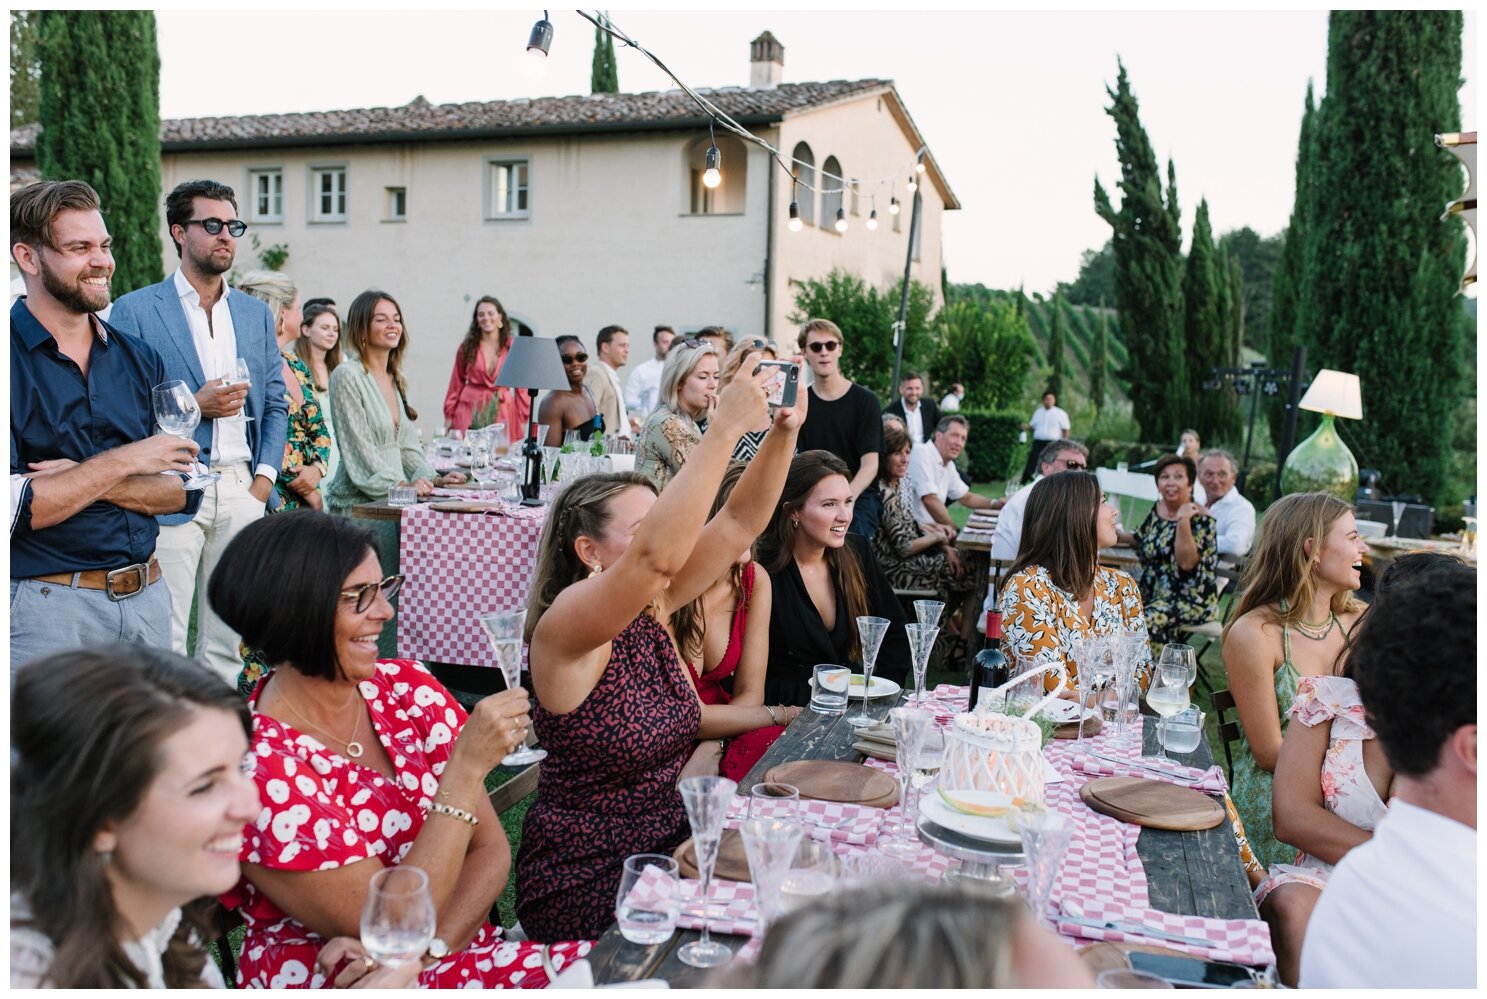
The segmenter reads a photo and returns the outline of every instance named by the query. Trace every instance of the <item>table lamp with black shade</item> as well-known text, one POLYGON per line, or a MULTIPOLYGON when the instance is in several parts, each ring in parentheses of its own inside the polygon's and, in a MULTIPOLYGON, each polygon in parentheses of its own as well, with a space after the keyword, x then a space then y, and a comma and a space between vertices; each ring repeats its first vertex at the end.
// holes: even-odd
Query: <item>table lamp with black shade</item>
POLYGON ((570 390, 570 386, 561 358, 556 339, 520 336, 511 339, 509 352, 496 378, 497 387, 528 390, 531 397, 531 412, 525 441, 522 448, 523 472, 522 505, 537 506, 543 504, 540 496, 541 474, 541 450, 535 436, 538 424, 536 397, 540 391, 570 390))

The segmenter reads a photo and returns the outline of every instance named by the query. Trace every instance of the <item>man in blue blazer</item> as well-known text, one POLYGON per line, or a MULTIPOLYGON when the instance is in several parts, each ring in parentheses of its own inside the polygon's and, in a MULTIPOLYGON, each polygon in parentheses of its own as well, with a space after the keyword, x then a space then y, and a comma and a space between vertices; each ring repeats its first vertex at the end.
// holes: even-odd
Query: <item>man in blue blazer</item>
POLYGON ((178 653, 192 654, 234 686, 241 667, 238 636, 211 610, 206 596, 207 582, 225 547, 240 530, 263 515, 282 461, 287 433, 287 402, 273 320, 266 303, 228 287, 223 275, 232 267, 237 241, 247 227, 238 218, 233 189, 208 179, 180 183, 166 199, 167 223, 181 260, 179 269, 161 283, 133 291, 116 301, 109 321, 123 331, 137 335, 162 355, 168 378, 184 381, 195 394, 203 418, 195 433, 201 457, 221 477, 207 487, 198 513, 161 516, 157 552, 172 599, 172 645, 178 653), (193 594, 197 597, 197 648, 187 651, 186 641, 193 594), (240 358, 248 363, 249 384, 235 377, 235 362, 240 358))

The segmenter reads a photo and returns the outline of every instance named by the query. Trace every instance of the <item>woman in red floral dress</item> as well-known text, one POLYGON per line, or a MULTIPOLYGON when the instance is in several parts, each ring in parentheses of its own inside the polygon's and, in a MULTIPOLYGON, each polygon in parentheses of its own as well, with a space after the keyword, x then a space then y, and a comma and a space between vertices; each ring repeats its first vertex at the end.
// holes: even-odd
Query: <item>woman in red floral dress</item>
MULTIPOLYGON (((214 610, 277 667, 260 682, 252 695, 257 782, 263 807, 256 823, 247 828, 241 856, 245 878, 223 901, 240 909, 247 927, 239 965, 239 984, 248 987, 320 987, 326 984, 314 957, 330 936, 356 936, 371 876, 384 867, 407 862, 427 872, 438 926, 419 981, 423 987, 543 987, 547 980, 538 944, 506 942, 486 918, 510 875, 510 847, 484 790, 484 775, 522 741, 528 721, 527 696, 520 688, 484 699, 468 717, 449 692, 416 661, 376 659, 377 636, 394 614, 389 602, 402 577, 383 579, 370 533, 347 521, 314 511, 297 511, 251 524, 231 542, 208 588, 214 610)), ((556 943, 548 955, 555 968, 588 952, 589 942, 556 943)))

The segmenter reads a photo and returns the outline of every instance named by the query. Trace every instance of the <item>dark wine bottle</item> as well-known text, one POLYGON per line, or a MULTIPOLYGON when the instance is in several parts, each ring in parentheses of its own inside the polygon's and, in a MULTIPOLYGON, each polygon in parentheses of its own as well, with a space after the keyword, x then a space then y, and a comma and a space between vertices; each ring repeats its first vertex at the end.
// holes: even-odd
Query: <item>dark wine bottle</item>
POLYGON ((992 688, 998 687, 1012 679, 1010 662, 1000 649, 1002 618, 1002 613, 996 609, 987 612, 986 645, 975 657, 970 670, 969 683, 969 709, 974 711, 979 701, 986 696, 992 688))
POLYGON ((524 505, 540 505, 541 474, 543 459, 543 452, 536 439, 538 424, 534 421, 531 425, 522 447, 523 475, 522 493, 524 505))

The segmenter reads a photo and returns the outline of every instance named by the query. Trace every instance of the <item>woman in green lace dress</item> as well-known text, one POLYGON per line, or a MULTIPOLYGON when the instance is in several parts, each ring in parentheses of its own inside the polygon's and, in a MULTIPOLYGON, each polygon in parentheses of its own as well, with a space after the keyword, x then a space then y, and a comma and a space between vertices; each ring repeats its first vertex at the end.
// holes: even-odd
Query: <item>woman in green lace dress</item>
POLYGON ((1282 742, 1285 714, 1293 702, 1300 677, 1332 674, 1340 656, 1346 652, 1350 635, 1365 606, 1352 595, 1361 583, 1360 570, 1367 547, 1358 535, 1352 507, 1327 493, 1287 495, 1266 511, 1242 583, 1243 591, 1233 619, 1224 631, 1222 652, 1243 735, 1235 753, 1232 798, 1242 820, 1252 858, 1262 875, 1268 864, 1292 861, 1295 852, 1275 840, 1271 815, 1271 780, 1282 742))
POLYGON ((1217 532, 1215 519, 1192 500, 1197 468, 1191 458, 1168 455, 1156 462, 1155 473, 1159 499, 1135 534, 1135 545, 1142 569, 1139 581, 1147 628, 1153 642, 1164 643, 1175 640, 1177 626, 1200 624, 1213 618, 1217 604, 1217 532))

